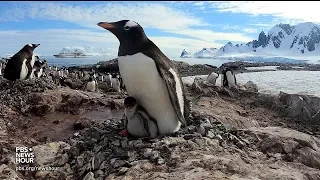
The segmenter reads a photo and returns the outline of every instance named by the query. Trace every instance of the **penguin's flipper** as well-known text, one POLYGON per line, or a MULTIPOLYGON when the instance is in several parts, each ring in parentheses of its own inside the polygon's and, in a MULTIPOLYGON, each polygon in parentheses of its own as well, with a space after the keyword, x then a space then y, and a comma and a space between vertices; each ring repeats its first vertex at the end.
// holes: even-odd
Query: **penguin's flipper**
POLYGON ((149 128, 148 121, 144 116, 140 114, 139 116, 141 121, 142 121, 144 128, 145 131, 149 138, 151 136, 149 128))
POLYGON ((155 124, 157 128, 157 135, 159 135, 159 130, 158 125, 156 120, 150 116, 146 110, 139 104, 137 106, 137 110, 136 114, 137 112, 139 116, 143 118, 142 120, 144 125, 144 129, 147 130, 149 136, 151 136, 151 134, 149 130, 148 122, 147 118, 155 123, 155 124))
POLYGON ((176 67, 171 60, 166 57, 160 50, 157 46, 152 43, 154 45, 149 45, 150 49, 143 53, 154 60, 157 69, 161 77, 164 81, 166 84, 169 94, 171 102, 177 114, 179 121, 185 126, 187 125, 186 120, 189 116, 188 112, 184 111, 186 103, 185 102, 186 99, 184 87, 180 76, 176 67), (183 100, 182 104, 180 104, 179 99, 179 98, 183 100), (179 81, 180 86, 176 86, 177 81, 179 81), (184 112, 181 111, 183 110, 184 112))

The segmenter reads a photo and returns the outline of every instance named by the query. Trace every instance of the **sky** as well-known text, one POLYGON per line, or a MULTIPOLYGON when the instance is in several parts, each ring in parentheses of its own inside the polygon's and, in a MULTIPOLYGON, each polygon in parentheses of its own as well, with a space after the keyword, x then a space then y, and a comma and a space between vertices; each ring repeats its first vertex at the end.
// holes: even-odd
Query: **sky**
POLYGON ((147 1, 127 2, 123 1, 119 2, 86 1, 76 2, 49 1, 45 2, 22 2, 18 1, 8 2, 1 1, 0 6, 0 55, 14 54, 26 44, 30 43, 41 44, 35 51, 38 55, 51 55, 59 53, 64 46, 87 46, 101 48, 108 48, 117 51, 119 43, 116 37, 108 31, 98 26, 97 23, 102 21, 111 22, 127 19, 135 21, 143 27, 147 36, 167 55, 171 57, 178 57, 184 48, 194 53, 204 48, 219 48, 230 41, 234 44, 248 42, 258 38, 259 33, 263 31, 267 33, 274 25, 281 23, 287 23, 293 25, 304 22, 320 23, 320 17, 317 12, 320 2, 299 2, 263 1, 265 2, 234 1, 169 1, 163 2, 147 1))

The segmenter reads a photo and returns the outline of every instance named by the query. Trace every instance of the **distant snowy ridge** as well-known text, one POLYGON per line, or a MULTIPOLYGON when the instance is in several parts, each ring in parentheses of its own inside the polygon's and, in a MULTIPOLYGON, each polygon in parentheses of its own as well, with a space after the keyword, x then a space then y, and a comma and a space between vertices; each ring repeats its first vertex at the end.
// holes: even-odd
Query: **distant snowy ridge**
POLYGON ((116 56, 117 54, 117 50, 108 48, 100 48, 85 46, 68 46, 70 47, 65 47, 59 52, 62 53, 72 53, 78 51, 76 52, 81 52, 86 55, 91 56, 116 56))
POLYGON ((249 42, 245 44, 239 44, 233 45, 230 41, 224 46, 219 49, 211 48, 204 48, 198 52, 194 53, 192 57, 199 58, 229 57, 248 56, 259 56, 282 57, 301 59, 305 59, 307 57, 311 57, 319 60, 320 52, 320 25, 309 22, 301 23, 294 26, 287 24, 280 24, 276 25, 269 30, 268 34, 262 31, 258 36, 258 40, 254 40, 249 42))
POLYGON ((181 54, 180 57, 185 58, 193 57, 192 56, 192 54, 188 51, 185 49, 184 49, 181 54))

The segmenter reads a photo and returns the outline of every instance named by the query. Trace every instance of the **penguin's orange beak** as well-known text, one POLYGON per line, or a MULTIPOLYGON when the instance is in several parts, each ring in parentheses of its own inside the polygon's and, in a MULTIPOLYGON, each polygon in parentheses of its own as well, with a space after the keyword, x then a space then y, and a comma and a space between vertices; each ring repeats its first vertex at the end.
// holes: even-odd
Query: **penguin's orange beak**
POLYGON ((99 22, 97 25, 108 30, 111 29, 115 29, 116 27, 114 24, 106 22, 99 22))

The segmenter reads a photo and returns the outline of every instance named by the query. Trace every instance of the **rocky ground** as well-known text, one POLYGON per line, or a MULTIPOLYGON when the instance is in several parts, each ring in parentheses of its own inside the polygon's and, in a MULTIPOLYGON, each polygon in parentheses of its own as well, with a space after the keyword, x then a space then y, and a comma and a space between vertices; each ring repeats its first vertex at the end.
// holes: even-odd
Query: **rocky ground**
POLYGON ((50 80, 45 78, 33 80, 10 82, 0 78, 0 179, 113 179, 256 179, 320 179, 320 131, 319 127, 320 117, 320 99, 316 97, 295 95, 281 93, 277 96, 259 94, 252 85, 235 89, 227 89, 210 85, 198 79, 190 86, 186 86, 188 99, 193 99, 193 107, 188 126, 182 128, 176 133, 170 136, 161 136, 155 139, 145 138, 122 137, 118 134, 123 128, 123 99, 126 93, 103 92, 94 93, 57 86, 50 80), (22 146, 33 147, 36 162, 28 166, 51 167, 59 167, 53 171, 17 171, 16 167, 23 165, 15 163, 15 147, 22 146))

